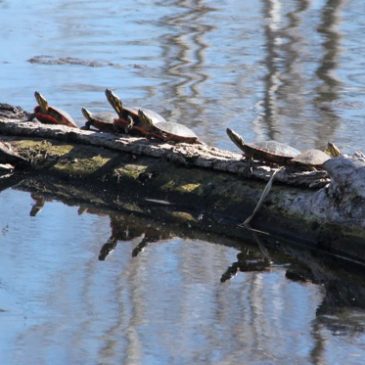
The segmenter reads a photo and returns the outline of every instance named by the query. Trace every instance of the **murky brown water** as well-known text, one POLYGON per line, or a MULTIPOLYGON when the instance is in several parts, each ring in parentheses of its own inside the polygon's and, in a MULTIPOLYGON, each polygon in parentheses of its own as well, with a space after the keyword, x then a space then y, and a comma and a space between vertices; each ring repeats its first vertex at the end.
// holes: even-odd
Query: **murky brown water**
MULTIPOLYGON (((131 257, 139 236, 116 245, 114 252, 103 261, 98 260, 101 247, 111 234, 111 217, 104 215, 78 212, 78 208, 50 201, 36 217, 29 216, 33 201, 28 193, 8 190, 0 193, 0 240, 2 247, 0 258, 0 318, 1 328, 0 359, 3 364, 232 364, 362 364, 365 355, 363 282, 341 272, 322 269, 320 263, 308 268, 309 258, 305 263, 280 256, 274 259, 275 264, 268 270, 259 260, 245 272, 222 284, 219 277, 237 260, 238 248, 191 237, 168 236, 148 246, 136 257, 131 257), (293 281, 287 277, 288 269, 294 266, 301 273, 316 272, 315 281, 293 281)), ((338 0, 180 1, 36 1, 2 0, 0 4, 0 35, 2 50, 0 57, 0 101, 20 105, 29 110, 34 106, 33 92, 38 89, 54 104, 67 110, 82 124, 81 105, 97 111, 109 109, 102 92, 107 87, 114 89, 127 103, 144 105, 160 112, 169 119, 185 123, 210 144, 235 150, 225 134, 226 127, 231 127, 250 140, 272 138, 301 148, 324 145, 333 140, 346 152, 364 148, 365 112, 364 21, 365 3, 359 0, 338 0)), ((243 256, 250 262, 250 253, 242 248, 243 256)))

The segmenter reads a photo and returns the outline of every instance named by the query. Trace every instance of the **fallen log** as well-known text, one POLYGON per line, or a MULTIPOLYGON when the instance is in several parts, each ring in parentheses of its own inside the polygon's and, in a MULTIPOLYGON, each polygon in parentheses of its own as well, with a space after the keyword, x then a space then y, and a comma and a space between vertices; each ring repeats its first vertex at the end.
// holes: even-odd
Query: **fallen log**
MULTIPOLYGON (((128 136, 80 130, 61 126, 50 126, 28 121, 24 118, 15 118, 0 116, 0 139, 29 162, 30 170, 37 171, 37 178, 52 176, 81 185, 90 185, 100 194, 105 191, 112 199, 105 203, 115 209, 122 208, 115 203, 123 191, 136 200, 142 197, 147 201, 163 201, 190 212, 192 223, 225 235, 238 237, 242 236, 242 228, 236 227, 250 215, 262 191, 264 184, 271 176, 273 169, 267 166, 247 163, 239 154, 204 145, 172 144, 128 136)), ((283 169, 277 174, 273 188, 252 225, 260 230, 294 240, 300 243, 357 261, 365 261, 365 213, 363 176, 365 165, 362 161, 340 157, 326 162, 326 170, 294 172, 289 169, 283 169)))

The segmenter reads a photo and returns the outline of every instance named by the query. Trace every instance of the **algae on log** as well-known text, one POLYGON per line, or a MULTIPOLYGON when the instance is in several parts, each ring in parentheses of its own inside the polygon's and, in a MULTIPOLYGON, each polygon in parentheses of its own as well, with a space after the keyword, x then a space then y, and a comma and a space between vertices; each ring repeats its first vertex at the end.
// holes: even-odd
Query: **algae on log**
MULTIPOLYGON (((1 139, 9 144, 23 157, 31 161, 32 168, 37 170, 38 175, 52 175, 75 184, 92 185, 96 190, 95 197, 100 197, 102 193, 114 197, 111 201, 118 201, 120 195, 125 192, 136 199, 140 196, 152 201, 164 200, 189 212, 193 218, 191 223, 230 236, 240 237, 242 230, 236 226, 249 216, 262 191, 264 184, 258 180, 268 180, 272 172, 270 167, 257 165, 251 166, 238 154, 208 146, 160 143, 142 138, 79 130, 61 126, 50 126, 13 119, 0 118, 0 129, 1 139), (197 217, 207 217, 207 224, 197 217)), ((302 172, 281 171, 262 209, 254 220, 255 228, 295 240, 302 243, 356 260, 365 261, 365 226, 363 186, 359 183, 350 184, 341 180, 341 166, 345 164, 352 179, 357 182, 365 168, 363 162, 339 158, 329 160, 327 170, 333 178, 331 182, 326 171, 302 172)))

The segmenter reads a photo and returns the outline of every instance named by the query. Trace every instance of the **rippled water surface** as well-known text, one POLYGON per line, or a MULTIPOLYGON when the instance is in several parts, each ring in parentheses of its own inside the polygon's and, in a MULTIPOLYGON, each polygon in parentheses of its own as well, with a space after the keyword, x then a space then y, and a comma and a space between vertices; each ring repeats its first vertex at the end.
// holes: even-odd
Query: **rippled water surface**
MULTIPOLYGON (((2 247, 0 258, 0 362, 6 364, 273 364, 362 364, 365 357, 364 283, 360 279, 312 266, 285 256, 276 257, 271 267, 255 265, 224 283, 219 282, 222 275, 237 259, 238 248, 219 241, 173 234, 148 246, 136 257, 132 257, 138 236, 119 243, 105 261, 98 260, 101 248, 110 235, 116 218, 100 212, 89 213, 56 201, 48 202, 37 216, 28 215, 34 202, 29 193, 7 190, 0 193, 0 240, 2 247), (291 271, 300 274, 301 280, 292 280, 291 271)), ((345 153, 364 148, 365 113, 364 2, 359 0, 156 1, 38 1, 0 0, 0 101, 19 105, 30 111, 34 105, 33 91, 39 90, 55 105, 69 111, 82 126, 81 106, 100 111, 109 109, 103 94, 105 87, 113 88, 127 103, 143 105, 161 112, 168 119, 181 122, 192 128, 204 141, 219 147, 236 150, 225 135, 226 126, 233 128, 250 140, 270 138, 289 143, 299 148, 320 147, 333 140, 345 153)), ((242 248, 242 255, 249 261, 257 250, 242 248)))
POLYGON ((365 348, 365 286, 362 277, 332 268, 309 254, 292 250, 285 254, 265 247, 216 238, 209 243, 208 237, 185 228, 186 235, 157 221, 146 222, 142 219, 78 206, 66 206, 57 201, 46 201, 42 209, 35 214, 39 197, 15 190, 1 192, 0 231, 1 252, 0 259, 0 320, 1 328, 0 355, 3 364, 234 364, 362 364, 365 348), (241 270, 229 280, 228 273, 238 266, 241 270), (117 245, 111 245, 112 237, 118 237, 117 245), (149 242, 141 251, 143 237, 149 242))
POLYGON ((325 145, 328 140, 335 141, 345 152, 364 148, 365 107, 364 38, 365 24, 361 15, 365 10, 365 4, 359 0, 311 1, 301 0, 223 1, 75 1, 24 2, 13 0, 0 2, 0 34, 3 51, 0 56, 1 74, 0 99, 30 109, 34 106, 33 90, 41 90, 53 104, 66 109, 82 124, 80 106, 85 105, 94 109, 108 109, 102 91, 107 87, 115 89, 126 102, 148 106, 162 113, 169 119, 182 122, 191 127, 207 142, 222 147, 234 149, 225 135, 225 127, 232 127, 251 140, 271 138, 291 143, 300 148, 325 145))

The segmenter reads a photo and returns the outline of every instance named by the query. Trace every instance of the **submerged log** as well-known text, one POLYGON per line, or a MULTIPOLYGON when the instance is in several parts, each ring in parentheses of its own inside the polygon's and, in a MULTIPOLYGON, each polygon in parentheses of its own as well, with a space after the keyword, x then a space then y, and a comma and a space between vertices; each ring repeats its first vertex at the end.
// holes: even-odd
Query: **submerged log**
MULTIPOLYGON (((8 143, 11 148, 30 163, 30 171, 37 171, 37 179, 51 175, 74 184, 90 186, 101 195, 107 194, 113 198, 105 205, 113 205, 125 191, 133 199, 142 198, 151 202, 165 202, 190 212, 192 223, 225 235, 239 237, 243 229, 236 226, 250 216, 265 184, 274 170, 267 166, 247 163, 239 154, 204 145, 172 144, 123 135, 86 131, 60 126, 50 126, 17 118, 0 117, 0 133, 2 142, 8 143)), ((327 162, 325 171, 296 171, 284 169, 278 173, 273 188, 252 225, 259 230, 293 239, 297 242, 358 261, 365 261, 365 198, 363 178, 365 164, 361 161, 341 157, 327 162)), ((113 208, 120 209, 117 203, 113 208)))

